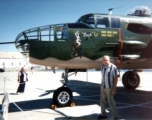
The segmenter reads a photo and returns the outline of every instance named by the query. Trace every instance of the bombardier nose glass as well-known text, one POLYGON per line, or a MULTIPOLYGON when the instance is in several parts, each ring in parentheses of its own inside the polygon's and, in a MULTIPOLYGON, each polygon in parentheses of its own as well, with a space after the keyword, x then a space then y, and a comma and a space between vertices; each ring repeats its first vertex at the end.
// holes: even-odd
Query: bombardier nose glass
POLYGON ((58 39, 67 39, 68 35, 67 34, 67 25, 65 24, 60 24, 56 25, 51 25, 39 27, 31 29, 24 31, 18 35, 15 41, 16 48, 26 57, 30 56, 29 55, 30 46, 30 42, 39 41, 53 41, 57 38, 58 39))

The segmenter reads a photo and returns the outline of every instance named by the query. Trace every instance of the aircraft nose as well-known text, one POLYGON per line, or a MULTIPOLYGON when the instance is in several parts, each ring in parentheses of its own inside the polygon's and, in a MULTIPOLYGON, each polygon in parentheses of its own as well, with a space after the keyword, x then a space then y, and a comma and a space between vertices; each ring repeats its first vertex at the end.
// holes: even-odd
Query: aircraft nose
POLYGON ((38 27, 26 30, 27 31, 24 31, 18 35, 15 41, 16 48, 24 55, 27 56, 29 56, 30 50, 31 50, 33 45, 35 45, 34 42, 44 41, 45 42, 49 41, 49 44, 52 45, 53 45, 53 41, 57 40, 56 39, 60 40, 61 39, 66 39, 68 38, 67 25, 65 24, 56 24, 54 25, 50 25, 38 27))
POLYGON ((54 32, 53 27, 52 25, 48 25, 48 26, 37 27, 35 28, 29 29, 25 31, 24 31, 18 35, 15 41, 16 48, 25 56, 29 56, 30 48, 30 43, 36 41, 52 41, 50 40, 54 39, 54 32))
POLYGON ((15 41, 15 45, 16 47, 19 51, 21 53, 25 56, 28 57, 29 53, 29 40, 26 33, 25 32, 21 32, 23 33, 20 33, 17 37, 15 41))

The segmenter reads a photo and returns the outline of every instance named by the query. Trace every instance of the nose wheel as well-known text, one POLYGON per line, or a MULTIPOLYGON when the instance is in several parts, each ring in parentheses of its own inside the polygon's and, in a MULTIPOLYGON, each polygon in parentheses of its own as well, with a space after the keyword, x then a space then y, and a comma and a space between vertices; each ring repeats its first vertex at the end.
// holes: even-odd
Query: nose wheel
POLYGON ((72 107, 76 105, 74 104, 76 103, 72 102, 73 98, 72 91, 67 87, 61 87, 59 88, 54 92, 53 97, 53 101, 50 106, 51 109, 54 109, 58 107, 64 107, 71 106, 72 107))
POLYGON ((68 69, 65 69, 65 73, 64 74, 63 72, 61 77, 65 80, 62 81, 63 84, 61 88, 60 86, 57 90, 56 89, 53 95, 53 101, 50 105, 50 108, 53 109, 57 108, 58 107, 64 107, 71 106, 71 107, 75 106, 75 103, 71 100, 73 100, 73 95, 71 90, 67 87, 66 86, 67 82, 68 84, 68 77, 72 75, 73 74, 69 75, 68 74, 68 69))

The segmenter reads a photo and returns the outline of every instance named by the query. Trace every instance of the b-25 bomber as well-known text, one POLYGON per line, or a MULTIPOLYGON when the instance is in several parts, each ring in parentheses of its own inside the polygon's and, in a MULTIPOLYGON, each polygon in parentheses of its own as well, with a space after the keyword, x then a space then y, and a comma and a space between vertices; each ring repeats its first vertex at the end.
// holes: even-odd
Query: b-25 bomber
POLYGON ((91 69, 100 70, 102 63, 102 57, 109 54, 111 62, 115 64, 119 69, 124 69, 129 70, 124 73, 122 78, 122 82, 125 88, 130 89, 135 89, 139 86, 140 82, 140 78, 137 72, 146 69, 151 69, 152 67, 152 18, 150 9, 146 7, 142 6, 143 7, 137 7, 130 13, 126 16, 122 16, 118 15, 108 14, 92 13, 81 16, 76 22, 72 23, 56 24, 38 27, 26 30, 20 33, 15 40, 15 44, 20 53, 29 58, 29 62, 45 66, 50 66, 54 73, 56 68, 61 69, 65 69, 65 73, 61 74, 64 81, 63 86, 59 88, 54 92, 53 99, 54 105, 61 106, 66 106, 70 105, 73 106, 72 97, 73 97, 72 92, 66 85, 68 81, 68 73, 74 71, 72 72, 86 71, 87 69, 91 69))

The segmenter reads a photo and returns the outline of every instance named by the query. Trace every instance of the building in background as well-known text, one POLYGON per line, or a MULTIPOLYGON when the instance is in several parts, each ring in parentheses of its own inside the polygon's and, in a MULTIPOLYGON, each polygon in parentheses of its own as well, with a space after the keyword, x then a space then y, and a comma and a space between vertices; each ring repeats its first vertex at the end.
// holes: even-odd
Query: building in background
MULTIPOLYGON (((9 69, 15 70, 22 69, 20 68, 25 66, 27 69, 30 69, 32 65, 33 66, 37 67, 39 65, 34 65, 29 63, 27 59, 25 59, 21 53, 17 52, 8 52, 0 51, 0 68, 9 69)), ((43 66, 39 66, 39 68, 41 67, 43 66)))

